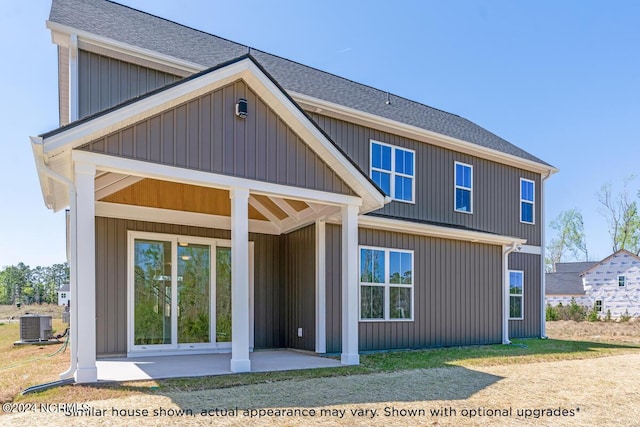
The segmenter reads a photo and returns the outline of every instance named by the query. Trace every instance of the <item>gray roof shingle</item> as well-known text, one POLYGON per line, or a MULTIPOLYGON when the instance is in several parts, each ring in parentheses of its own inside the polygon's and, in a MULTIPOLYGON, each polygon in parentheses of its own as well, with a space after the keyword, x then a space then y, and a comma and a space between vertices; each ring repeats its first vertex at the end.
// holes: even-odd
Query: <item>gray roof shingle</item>
MULTIPOLYGON (((386 103, 388 93, 338 76, 251 48, 250 53, 285 90, 299 93, 458 139, 544 165, 551 165, 466 119, 399 96, 391 96, 391 105, 386 103)), ((208 67, 213 67, 248 53, 249 47, 140 11, 106 0, 53 0, 49 21, 61 24, 114 40, 208 67)))
POLYGON ((546 295, 581 295, 585 294, 580 274, 598 262, 568 262, 566 263, 556 263, 555 266, 556 271, 552 273, 545 273, 546 289, 546 295))

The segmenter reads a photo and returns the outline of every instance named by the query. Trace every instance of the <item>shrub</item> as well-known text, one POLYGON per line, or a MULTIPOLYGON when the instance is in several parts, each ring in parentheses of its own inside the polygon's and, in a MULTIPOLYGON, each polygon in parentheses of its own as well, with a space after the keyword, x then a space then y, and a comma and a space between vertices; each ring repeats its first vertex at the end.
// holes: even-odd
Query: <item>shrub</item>
POLYGON ((598 312, 596 308, 595 303, 594 305, 589 311, 587 316, 587 320, 590 322, 595 322, 599 320, 598 312))
POLYGON ((558 309, 550 304, 547 304, 546 313, 546 321, 555 321, 559 320, 559 316, 558 309))
POLYGON ((632 318, 631 314, 630 316, 627 309, 624 314, 620 316, 619 322, 627 322, 632 318))
POLYGON ((611 322, 612 320, 611 312, 610 309, 608 309, 605 317, 605 322, 611 322))

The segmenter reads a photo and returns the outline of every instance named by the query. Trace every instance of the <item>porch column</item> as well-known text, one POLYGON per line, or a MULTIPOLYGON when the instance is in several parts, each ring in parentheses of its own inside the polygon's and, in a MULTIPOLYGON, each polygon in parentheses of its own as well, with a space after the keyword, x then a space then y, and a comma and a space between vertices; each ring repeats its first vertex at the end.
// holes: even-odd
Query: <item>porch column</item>
POLYGON ((95 195, 94 182, 96 171, 95 164, 80 162, 74 162, 74 180, 76 184, 76 237, 75 241, 77 248, 75 252, 76 256, 77 277, 76 281, 77 291, 77 300, 70 303, 77 309, 77 337, 71 337, 77 340, 77 367, 75 375, 76 382, 81 383, 97 382, 96 355, 96 302, 95 263, 95 195))
POLYGON ((345 365, 355 365, 359 364, 358 342, 358 218, 358 207, 353 205, 343 205, 341 210, 342 214, 342 346, 341 363, 345 365))
POLYGON ((249 267, 248 204, 249 190, 245 188, 232 188, 230 192, 231 204, 231 267, 232 289, 232 355, 230 366, 231 372, 247 372, 251 370, 251 363, 249 358, 250 332, 249 287, 249 267))

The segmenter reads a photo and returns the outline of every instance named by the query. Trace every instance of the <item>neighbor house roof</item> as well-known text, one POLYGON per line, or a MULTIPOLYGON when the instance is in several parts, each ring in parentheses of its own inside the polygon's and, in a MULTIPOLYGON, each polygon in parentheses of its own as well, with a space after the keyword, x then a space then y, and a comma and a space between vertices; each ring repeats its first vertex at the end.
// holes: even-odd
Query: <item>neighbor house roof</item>
POLYGON ((62 285, 61 286, 58 290, 58 292, 70 292, 70 284, 68 283, 66 283, 62 285))
POLYGON ((53 0, 49 22, 68 27, 180 60, 187 64, 193 64, 201 69, 212 67, 249 53, 287 91, 366 113, 470 143, 555 169, 538 158, 466 119, 371 87, 194 29, 107 0, 53 0))
POLYGON ((546 295, 580 295, 585 294, 581 277, 575 272, 562 273, 557 272, 553 273, 546 273, 546 295))
POLYGON ((580 274, 597 263, 595 262, 570 262, 566 263, 556 263, 555 266, 556 271, 552 273, 545 273, 546 289, 546 295, 581 295, 585 294, 582 281, 580 274))

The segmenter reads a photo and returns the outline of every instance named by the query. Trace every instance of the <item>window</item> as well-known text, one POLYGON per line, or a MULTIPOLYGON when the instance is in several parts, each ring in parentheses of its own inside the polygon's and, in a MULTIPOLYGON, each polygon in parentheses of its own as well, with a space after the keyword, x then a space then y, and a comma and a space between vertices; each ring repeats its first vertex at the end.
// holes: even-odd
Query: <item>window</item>
POLYGON ((413 320, 413 251, 368 247, 360 247, 360 320, 413 320))
POLYGON ((455 185, 455 211, 459 212, 472 213, 472 189, 473 181, 472 166, 465 163, 455 162, 455 171, 454 175, 455 185))
POLYGON ((625 287, 626 285, 626 276, 624 275, 618 275, 618 286, 621 287, 625 287))
POLYGON ((602 311, 602 301, 601 299, 597 299, 596 301, 595 299, 595 311, 599 313, 603 312, 602 311))
POLYGON ((384 192, 395 200, 414 203, 414 186, 415 152, 411 150, 397 147, 372 140, 370 150, 370 175, 372 179, 384 192))
POLYGON ((515 320, 523 320, 523 279, 524 273, 521 271, 510 270, 509 273, 510 305, 510 319, 515 320))
POLYGON ((535 223, 534 219, 535 191, 535 183, 536 182, 522 178, 520 180, 520 218, 521 222, 526 223, 533 224, 535 223))
POLYGON ((61 292, 60 297, 64 299, 64 298, 68 298, 67 297, 66 293, 62 293, 61 292))

